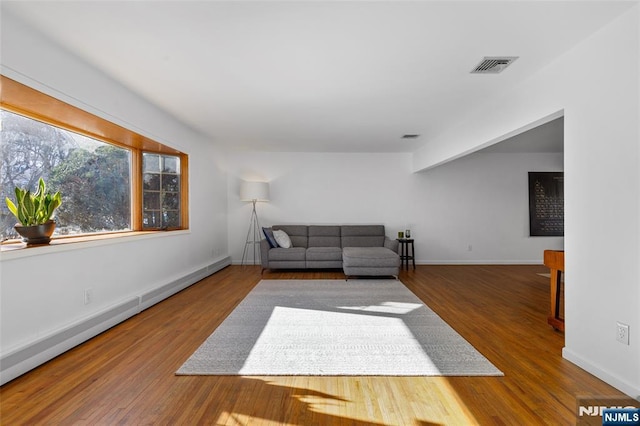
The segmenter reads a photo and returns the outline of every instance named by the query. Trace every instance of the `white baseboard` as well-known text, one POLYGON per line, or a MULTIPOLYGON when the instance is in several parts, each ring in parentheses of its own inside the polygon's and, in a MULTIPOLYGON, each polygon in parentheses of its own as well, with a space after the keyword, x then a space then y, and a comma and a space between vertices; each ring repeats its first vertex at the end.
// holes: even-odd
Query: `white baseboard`
MULTIPOLYGON (((416 260, 416 265, 543 265, 543 258, 532 260, 453 260, 449 259, 445 260, 416 260)), ((234 265, 241 265, 241 261, 236 260, 231 263, 234 265)), ((244 262, 248 265, 261 265, 261 263, 254 263, 244 262)))
POLYGON ((562 356, 566 359, 579 367, 595 376, 629 396, 636 399, 640 400, 640 385, 630 383, 622 378, 615 376, 586 360, 579 355, 565 347, 562 351, 562 356))
POLYGON ((76 346, 140 312, 139 307, 139 298, 135 297, 110 308, 80 322, 60 330, 52 334, 25 345, 3 356, 0 360, 0 386, 76 346))
POLYGON ((230 265, 231 261, 229 257, 224 257, 213 263, 171 282, 161 286, 153 290, 140 295, 140 311, 148 308, 195 283, 208 276, 230 265))
POLYGON ((541 257, 540 259, 530 260, 450 260, 452 259, 444 260, 416 260, 416 265, 543 265, 543 260, 541 257))
POLYGON ((67 327, 2 355, 0 359, 0 385, 4 384, 84 342, 146 309, 231 264, 231 259, 227 256, 184 276, 153 290, 119 303, 67 327))

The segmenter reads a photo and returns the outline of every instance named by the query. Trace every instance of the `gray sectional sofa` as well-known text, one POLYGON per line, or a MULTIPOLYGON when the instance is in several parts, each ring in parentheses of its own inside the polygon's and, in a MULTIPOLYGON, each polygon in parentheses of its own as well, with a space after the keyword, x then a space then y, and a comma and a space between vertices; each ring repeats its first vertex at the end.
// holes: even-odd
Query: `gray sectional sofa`
POLYGON ((346 276, 399 276, 400 258, 398 252, 398 241, 389 239, 385 234, 385 229, 383 225, 275 225, 270 229, 284 231, 290 238, 292 246, 288 248, 278 247, 273 247, 266 238, 260 242, 262 269, 269 269, 321 269, 326 268, 337 269, 342 268, 346 276))

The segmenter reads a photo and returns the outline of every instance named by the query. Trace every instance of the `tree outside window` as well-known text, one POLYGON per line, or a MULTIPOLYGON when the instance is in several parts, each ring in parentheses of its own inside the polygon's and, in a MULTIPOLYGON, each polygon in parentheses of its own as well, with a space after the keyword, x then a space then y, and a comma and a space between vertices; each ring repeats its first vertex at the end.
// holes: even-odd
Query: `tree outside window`
POLYGON ((15 219, 8 210, 4 201, 5 197, 14 198, 13 189, 17 186, 35 190, 38 179, 42 177, 52 191, 62 191, 63 203, 56 213, 57 225, 55 235, 64 235, 131 230, 131 151, 1 109, 0 180, 0 236, 3 240, 17 237, 13 229, 15 219))

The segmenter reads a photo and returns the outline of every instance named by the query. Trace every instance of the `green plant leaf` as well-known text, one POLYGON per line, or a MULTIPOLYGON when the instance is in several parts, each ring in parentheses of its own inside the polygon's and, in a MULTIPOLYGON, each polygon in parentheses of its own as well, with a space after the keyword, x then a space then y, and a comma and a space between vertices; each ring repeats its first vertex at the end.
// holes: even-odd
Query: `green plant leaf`
POLYGON ((36 195, 43 196, 46 194, 46 186, 44 181, 42 177, 41 177, 38 182, 38 190, 36 193, 36 195))
POLYGON ((23 199, 23 212, 25 220, 28 223, 23 223, 23 225, 28 226, 36 224, 35 221, 35 213, 34 198, 30 191, 27 191, 23 199))
POLYGON ((33 218, 36 223, 38 222, 38 216, 41 209, 41 201, 38 196, 37 198, 35 195, 32 195, 31 200, 32 200, 33 208, 33 218))
POLYGON ((16 206, 13 202, 13 201, 6 197, 5 200, 7 206, 10 212, 19 220, 20 220, 18 213, 18 210, 16 206))
POLYGON ((60 192, 58 192, 52 196, 48 196, 47 203, 46 216, 44 220, 45 222, 49 220, 53 214, 56 208, 58 208, 61 204, 61 197, 60 192))

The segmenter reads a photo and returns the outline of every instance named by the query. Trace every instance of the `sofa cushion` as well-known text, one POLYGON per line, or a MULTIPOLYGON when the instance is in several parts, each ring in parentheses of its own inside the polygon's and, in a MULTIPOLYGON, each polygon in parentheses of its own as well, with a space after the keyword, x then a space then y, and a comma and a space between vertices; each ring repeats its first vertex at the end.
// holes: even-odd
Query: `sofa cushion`
POLYGON ((269 251, 269 261, 305 261, 306 257, 306 249, 302 247, 293 247, 289 248, 274 248, 269 251))
POLYGON ((274 230, 282 230, 286 232, 290 238, 292 243, 292 247, 308 247, 308 226, 304 225, 273 225, 272 228, 274 230))
POLYGON ((384 247, 385 233, 384 225, 345 225, 341 227, 341 244, 343 248, 348 247, 384 247))
POLYGON ((291 248, 292 244, 291 240, 286 232, 282 230, 274 230, 273 233, 275 239, 279 247, 286 248, 291 248))
POLYGON ((269 269, 303 269, 307 268, 307 263, 304 261, 292 261, 286 260, 288 261, 269 261, 269 269))
POLYGON ((274 231, 270 228, 263 227, 263 232, 265 236, 265 238, 271 248, 279 247, 275 239, 273 232, 274 231))
POLYGON ((343 267, 342 260, 326 261, 313 261, 307 260, 305 264, 305 268, 310 269, 342 269, 343 267))
POLYGON ((374 268, 399 267, 400 263, 400 258, 398 254, 389 249, 382 247, 345 247, 343 250, 343 264, 345 268, 352 267, 372 267, 374 268))
POLYGON ((313 225, 308 227, 308 247, 341 247, 340 230, 340 226, 333 226, 313 225))
POLYGON ((339 247, 308 247, 306 255, 306 261, 342 261, 342 249, 339 247))

